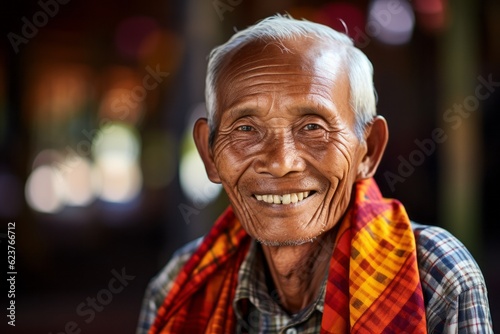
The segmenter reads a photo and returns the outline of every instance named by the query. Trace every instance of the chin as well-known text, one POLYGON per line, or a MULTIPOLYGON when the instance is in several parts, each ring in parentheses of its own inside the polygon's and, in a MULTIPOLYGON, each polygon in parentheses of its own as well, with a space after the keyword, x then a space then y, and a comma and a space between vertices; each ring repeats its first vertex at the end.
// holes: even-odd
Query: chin
POLYGON ((274 247, 295 246, 299 246, 304 244, 313 242, 318 236, 322 234, 322 230, 321 232, 314 236, 294 237, 284 238, 283 236, 274 238, 270 237, 260 236, 252 236, 256 241, 265 246, 274 247))
POLYGON ((308 240, 292 240, 278 241, 266 240, 256 239, 258 242, 265 246, 272 247, 282 247, 295 246, 299 246, 308 243, 313 242, 315 238, 312 238, 308 240))

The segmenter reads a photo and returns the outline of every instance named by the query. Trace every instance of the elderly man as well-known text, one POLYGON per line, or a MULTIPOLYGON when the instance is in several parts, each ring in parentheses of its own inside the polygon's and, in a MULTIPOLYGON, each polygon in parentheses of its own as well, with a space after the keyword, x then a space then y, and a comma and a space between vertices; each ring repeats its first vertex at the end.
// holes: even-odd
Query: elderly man
POLYGON ((371 63, 347 36, 322 25, 276 15, 237 33, 226 43, 212 51, 208 66, 206 98, 209 119, 198 119, 194 129, 194 138, 210 179, 223 185, 231 204, 206 236, 183 247, 148 287, 137 333, 456 333, 460 332, 491 333, 492 329, 485 283, 479 268, 469 253, 459 241, 442 229, 411 223, 400 202, 383 198, 372 178, 382 157, 388 137, 386 122, 376 112, 371 63))

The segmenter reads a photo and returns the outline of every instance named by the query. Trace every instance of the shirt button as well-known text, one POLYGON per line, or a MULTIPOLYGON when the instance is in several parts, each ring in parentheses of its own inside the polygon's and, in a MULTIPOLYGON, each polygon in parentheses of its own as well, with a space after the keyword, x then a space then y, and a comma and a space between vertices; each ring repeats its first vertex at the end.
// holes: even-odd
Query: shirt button
POLYGON ((286 334, 297 334, 297 330, 296 329, 292 327, 293 328, 289 328, 286 330, 286 334))

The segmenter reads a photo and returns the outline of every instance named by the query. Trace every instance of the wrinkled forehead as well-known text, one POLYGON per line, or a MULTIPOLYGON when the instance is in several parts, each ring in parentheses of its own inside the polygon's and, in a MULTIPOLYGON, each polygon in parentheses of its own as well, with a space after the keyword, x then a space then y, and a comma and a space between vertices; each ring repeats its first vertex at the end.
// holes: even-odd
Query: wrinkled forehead
POLYGON ((265 82, 270 85, 271 90, 280 85, 286 85, 299 80, 318 84, 324 92, 338 90, 344 94, 335 94, 337 100, 339 95, 343 95, 343 99, 346 103, 350 99, 349 86, 349 81, 347 73, 345 57, 345 46, 339 43, 327 43, 314 37, 302 37, 297 39, 280 41, 272 40, 263 40, 253 41, 237 48, 227 55, 222 64, 216 84, 217 108, 215 117, 218 124, 221 114, 224 109, 242 96, 251 94, 254 89, 254 84, 265 82))
POLYGON ((217 86, 230 79, 233 75, 250 68, 273 66, 278 66, 285 67, 291 70, 314 74, 318 71, 336 75, 344 69, 345 65, 345 46, 337 42, 330 42, 323 41, 317 37, 309 36, 305 36, 299 38, 282 40, 264 39, 252 41, 239 46, 230 52, 224 59, 221 66, 218 79, 216 83, 217 86))

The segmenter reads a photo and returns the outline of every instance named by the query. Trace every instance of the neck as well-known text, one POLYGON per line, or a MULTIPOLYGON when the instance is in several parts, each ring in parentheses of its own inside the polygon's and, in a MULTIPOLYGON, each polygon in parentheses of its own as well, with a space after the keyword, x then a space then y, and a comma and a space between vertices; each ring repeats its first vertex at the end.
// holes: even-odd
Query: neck
POLYGON ((321 286, 329 268, 335 237, 335 231, 328 231, 312 242, 303 244, 298 246, 262 246, 263 250, 274 285, 278 295, 281 306, 288 312, 293 314, 298 312, 307 306, 318 296, 321 286))

